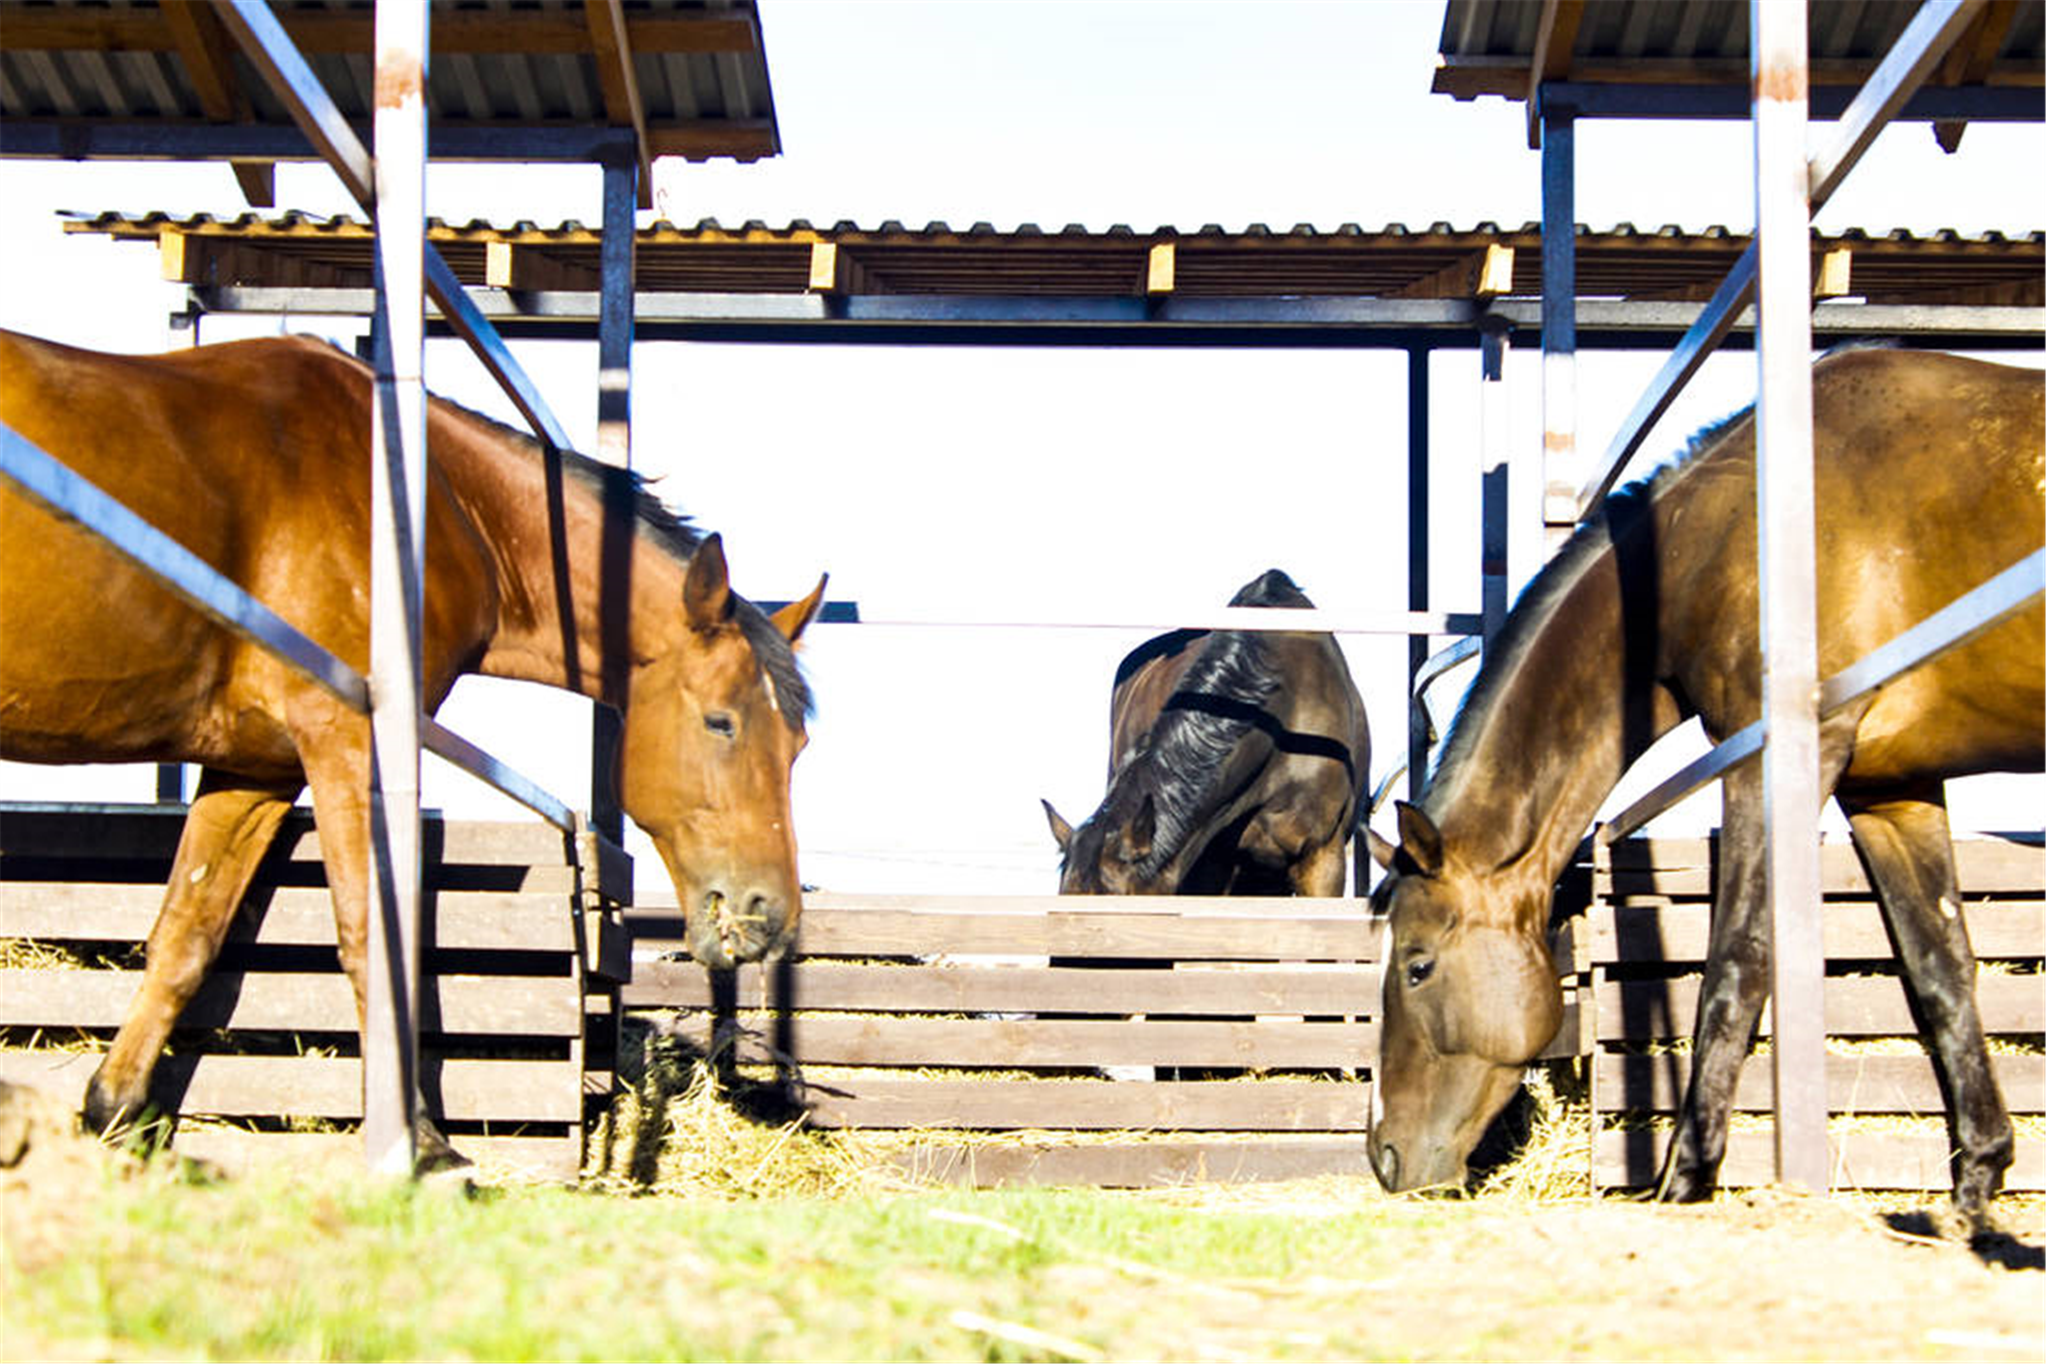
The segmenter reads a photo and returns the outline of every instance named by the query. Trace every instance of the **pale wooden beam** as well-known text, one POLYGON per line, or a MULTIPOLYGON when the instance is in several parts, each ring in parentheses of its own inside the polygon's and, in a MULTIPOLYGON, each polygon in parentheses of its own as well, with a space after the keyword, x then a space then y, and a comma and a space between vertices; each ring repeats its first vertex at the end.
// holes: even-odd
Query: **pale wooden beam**
POLYGON ((812 242, 807 287, 810 292, 833 293, 839 290, 839 260, 837 243, 825 241, 812 242))
POLYGON ((561 290, 588 291, 598 287, 598 277, 594 270, 548 256, 533 245, 495 239, 485 242, 485 282, 490 287, 518 291, 561 290))
POLYGON ((1537 150, 1541 144, 1540 86, 1547 81, 1561 80, 1569 74, 1576 40, 1583 14, 1584 0, 1544 0, 1531 60, 1525 97, 1528 146, 1537 150))
POLYGON ((1513 248, 1493 243, 1401 288, 1394 297, 1425 299, 1491 299, 1511 292, 1515 254, 1513 248))
MULTIPOLYGON (((1945 85, 1981 84, 1989 75, 2018 11, 2018 0, 1991 0, 1950 51, 1930 83, 1945 85)), ((1965 120, 1937 120, 1932 126, 1938 146, 1950 154, 1957 151, 1967 125, 1965 120)))
POLYGON ((1813 296, 1820 299, 1845 297, 1851 293, 1851 249, 1839 246, 1822 254, 1814 272, 1813 296))
POLYGON ((1174 242, 1166 241, 1153 244, 1148 252, 1146 283, 1146 292, 1153 295, 1174 292, 1176 279, 1176 246, 1174 242))
POLYGON ((644 109, 633 61, 633 51, 621 0, 585 0, 585 15, 609 122, 633 128, 639 163, 637 200, 640 209, 653 208, 653 179, 644 109))

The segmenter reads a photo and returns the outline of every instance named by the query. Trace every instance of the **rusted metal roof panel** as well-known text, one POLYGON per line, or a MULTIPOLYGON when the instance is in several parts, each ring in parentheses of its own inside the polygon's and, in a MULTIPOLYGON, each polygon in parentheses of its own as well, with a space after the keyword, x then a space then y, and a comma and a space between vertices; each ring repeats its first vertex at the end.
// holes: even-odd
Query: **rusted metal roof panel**
MULTIPOLYGON (((1556 31, 1576 25, 1568 57, 1550 65, 1550 78, 1583 84, 1727 84, 1745 87, 1748 79, 1749 0, 1561 0, 1556 31)), ((1465 99, 1484 94, 1526 99, 1542 34, 1544 0, 1447 0, 1433 90, 1465 99)), ((1808 48, 1814 85, 1860 85, 1918 12, 1918 0, 1808 0, 1808 48)), ((1992 0, 1931 83, 2040 86, 2046 61, 2046 0, 1992 0)))
MULTIPOLYGON (((729 228, 710 220, 686 227, 662 220, 638 230, 635 286, 643 292, 800 294, 814 288, 846 294, 1129 297, 1157 291, 1151 268, 1154 248, 1169 248, 1173 266, 1168 291, 1180 297, 1475 297, 1486 261, 1504 265, 1509 283, 1483 289, 1491 297, 1540 296, 1540 226, 1362 226, 1178 230, 1017 228, 838 224, 822 229, 800 219, 778 228, 755 222, 729 228), (833 270, 821 286, 813 274, 819 248, 829 248, 833 270)), ((196 284, 265 287, 364 287, 370 280, 372 232, 366 221, 297 214, 228 218, 107 213, 73 219, 65 230, 157 243, 170 277, 196 284)), ((1875 303, 2040 305, 2046 302, 2046 231, 2019 236, 1850 232, 1813 235, 1814 256, 1846 251, 1849 295, 1875 303)), ((1695 302, 1709 296, 1749 239, 1724 228, 1643 230, 1626 224, 1576 231, 1577 277, 1580 297, 1695 302)), ((522 288, 595 289, 601 234, 582 223, 452 224, 433 219, 428 236, 467 285, 492 284, 490 258, 515 262, 522 288)))
MULTIPOLYGON (((197 0, 0 0, 0 120, 99 123, 290 125, 289 115, 197 0)), ((620 111, 608 107, 597 48, 582 0, 436 0, 431 9, 433 55, 427 95, 433 125, 492 131, 508 159, 522 159, 521 130, 630 125, 620 111)), ((652 155, 753 160, 781 150, 756 0, 624 0, 626 31, 652 155)), ((373 0, 272 0, 271 7, 347 118, 364 121, 371 115, 373 0)))

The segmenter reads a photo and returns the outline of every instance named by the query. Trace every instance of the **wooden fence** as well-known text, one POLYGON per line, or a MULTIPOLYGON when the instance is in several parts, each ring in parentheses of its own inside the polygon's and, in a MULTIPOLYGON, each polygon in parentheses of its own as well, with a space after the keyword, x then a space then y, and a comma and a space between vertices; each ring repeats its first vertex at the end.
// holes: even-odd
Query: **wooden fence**
MULTIPOLYGON (((630 868, 620 854, 542 824, 445 822, 430 814, 425 822, 426 888, 423 917, 422 1082, 428 1105, 461 1149, 477 1158, 572 1180, 582 1164, 586 1101, 609 1095, 615 1063, 618 982, 629 972, 629 950, 615 902, 629 897, 630 868)), ((303 811, 289 816, 204 987, 184 1012, 152 1091, 180 1115, 174 1148, 233 1168, 253 1159, 358 1143, 362 1087, 355 999, 339 965, 317 834, 303 811)), ((73 1105, 140 982, 141 945, 153 924, 185 811, 179 806, 75 806, 0 804, 0 939, 9 940, 10 962, 0 973, 0 1079, 46 1088, 73 1105)))
MULTIPOLYGON (((1593 1180, 1600 1187, 1643 1187, 1657 1179, 1673 1110, 1682 1097, 1707 934, 1716 840, 1628 840, 1596 851, 1590 864, 1592 905, 1576 940, 1594 1127, 1593 1180)), ((1943 1094, 1916 1027, 1878 909, 1850 843, 1824 844, 1827 1066, 1833 1184, 1837 1188, 1942 1189, 1951 1187, 1943 1094)), ((1976 989, 2005 1101, 2022 1129, 2006 1188, 2046 1190, 2046 1137, 2039 1132, 2046 1103, 2046 850, 2037 834, 1957 840, 1956 847, 1967 924, 1981 968, 1976 989)), ((1770 1113, 1774 1091, 1768 1057, 1757 1053, 1742 1072, 1722 1184, 1757 1185, 1773 1179, 1772 1133, 1766 1121, 1751 1127, 1737 1115, 1770 1113)))
POLYGON ((661 956, 679 949, 680 923, 672 909, 629 912, 635 944, 634 977, 623 993, 627 1008, 684 1010, 676 1030, 707 1048, 720 1013, 731 1017, 740 1062, 780 1062, 793 1073, 791 1097, 817 1126, 916 1131, 903 1163, 922 1177, 974 1183, 1072 1183, 1125 1186, 1363 1173, 1379 1000, 1378 934, 1359 900, 877 896, 808 896, 797 952, 777 966, 744 968, 719 988, 698 966, 661 956), (970 1141, 965 1133, 1011 1133, 999 1144, 970 1141))

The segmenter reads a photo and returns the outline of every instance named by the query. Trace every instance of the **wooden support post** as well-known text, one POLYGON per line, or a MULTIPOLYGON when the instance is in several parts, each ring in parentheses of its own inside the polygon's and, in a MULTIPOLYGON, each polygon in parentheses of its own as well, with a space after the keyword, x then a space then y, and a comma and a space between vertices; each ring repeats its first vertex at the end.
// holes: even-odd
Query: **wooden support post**
POLYGON ((423 387, 427 16, 426 0, 379 0, 375 17, 377 106, 374 117, 379 329, 372 428, 371 728, 369 981, 363 1046, 365 1154, 371 1169, 410 1177, 416 1164, 418 985, 421 891, 420 765, 422 572, 425 520, 425 392, 423 387))
POLYGON ((1569 109, 1551 107, 1543 110, 1542 161, 1542 310, 1543 516, 1549 553, 1568 536, 1579 515, 1574 478, 1577 436, 1575 351, 1574 116, 1569 109))
MULTIPOLYGON (((158 7, 206 119, 222 123, 247 121, 251 106, 235 77, 231 56, 234 47, 224 25, 209 7, 196 3, 178 3, 158 7)), ((246 202, 253 208, 275 207, 274 162, 238 160, 229 163, 246 202)))
POLYGON ((1765 874, 1771 931, 1777 1174, 1779 1181, 1821 1192, 1829 1186, 1818 817, 1820 812, 1813 430, 1812 426, 1806 5, 1800 0, 1751 6, 1758 302, 1758 397, 1756 407, 1763 706, 1767 740, 1762 756, 1765 817, 1765 874))
MULTIPOLYGON (((642 169, 638 158, 618 154, 606 160, 603 169, 603 230, 601 248, 601 309, 599 333, 598 458, 620 468, 631 468, 631 380, 636 240, 635 206, 642 169)), ((622 843, 624 818, 618 795, 618 752, 623 733, 617 711, 598 704, 592 717, 591 822, 597 831, 615 843, 622 843)), ((608 522, 612 509, 607 507, 603 560, 605 593, 613 591, 612 575, 629 574, 631 531, 629 508, 626 525, 614 528, 608 522)), ((624 660, 605 658, 606 676, 618 676, 617 666, 624 660)), ((621 639, 615 643, 621 653, 630 643, 621 639)), ((622 580, 615 585, 622 593, 630 588, 622 580)), ((615 641, 606 638, 603 645, 609 652, 615 641)))

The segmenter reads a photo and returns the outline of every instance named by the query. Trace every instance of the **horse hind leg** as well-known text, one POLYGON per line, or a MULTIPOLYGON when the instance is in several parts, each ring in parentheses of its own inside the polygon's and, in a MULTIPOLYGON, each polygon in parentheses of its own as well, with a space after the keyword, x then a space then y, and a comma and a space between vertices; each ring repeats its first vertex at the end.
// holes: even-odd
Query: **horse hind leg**
POLYGON ((1971 1231, 1986 1227, 1990 1205, 2014 1156, 2014 1131, 1991 1067, 1975 993, 1976 964, 1964 922, 1942 783, 1918 788, 1841 797, 1859 856, 1879 899, 1919 1019, 1944 1087, 1954 1143, 1952 1205, 1971 1231))
POLYGON ((258 784, 210 769, 204 771, 183 828, 164 900, 148 941, 142 982, 111 1047, 87 1085, 82 1116, 90 1131, 104 1133, 143 1112, 154 1067, 176 1021, 205 978, 245 892, 297 791, 299 784, 258 784))

